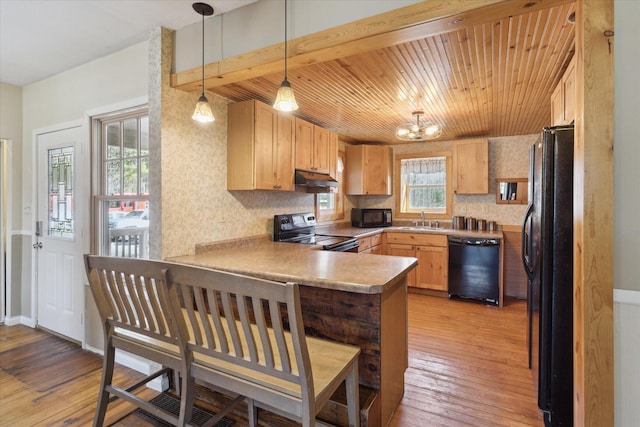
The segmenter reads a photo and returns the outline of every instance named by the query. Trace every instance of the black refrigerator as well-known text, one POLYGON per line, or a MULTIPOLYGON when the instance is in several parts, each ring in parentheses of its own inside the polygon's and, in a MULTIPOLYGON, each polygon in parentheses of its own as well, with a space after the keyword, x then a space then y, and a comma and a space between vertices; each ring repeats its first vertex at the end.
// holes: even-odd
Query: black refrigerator
POLYGON ((531 146, 529 178, 529 204, 523 222, 522 260, 528 277, 528 330, 529 362, 537 392, 538 405, 542 412, 546 426, 573 426, 573 165, 574 129, 571 125, 545 128, 539 142, 531 146))

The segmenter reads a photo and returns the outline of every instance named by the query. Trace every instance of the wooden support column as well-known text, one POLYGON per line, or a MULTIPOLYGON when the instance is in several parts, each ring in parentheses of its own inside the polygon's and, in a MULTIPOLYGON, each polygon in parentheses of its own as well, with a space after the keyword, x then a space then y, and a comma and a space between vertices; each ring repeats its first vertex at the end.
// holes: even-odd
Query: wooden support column
POLYGON ((575 426, 614 426, 613 302, 613 120, 613 0, 578 0, 576 19, 576 107, 576 134, 574 182, 574 396, 575 426))

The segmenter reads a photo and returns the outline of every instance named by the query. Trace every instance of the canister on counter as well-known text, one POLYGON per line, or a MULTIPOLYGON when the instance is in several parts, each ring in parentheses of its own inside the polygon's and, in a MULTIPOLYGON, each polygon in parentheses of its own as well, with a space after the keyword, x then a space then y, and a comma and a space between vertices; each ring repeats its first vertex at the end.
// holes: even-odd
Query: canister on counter
POLYGON ((477 230, 480 231, 485 231, 486 229, 486 220, 482 219, 478 219, 477 222, 477 230))
POLYGON ((466 219, 466 229, 469 230, 475 230, 477 225, 476 224, 476 219, 471 217, 467 218, 466 219))
POLYGON ((452 228, 455 229, 461 229, 459 230, 465 229, 465 218, 462 216, 453 216, 452 221, 452 228))
POLYGON ((488 221, 487 225, 488 231, 497 231, 497 225, 496 221, 488 221))

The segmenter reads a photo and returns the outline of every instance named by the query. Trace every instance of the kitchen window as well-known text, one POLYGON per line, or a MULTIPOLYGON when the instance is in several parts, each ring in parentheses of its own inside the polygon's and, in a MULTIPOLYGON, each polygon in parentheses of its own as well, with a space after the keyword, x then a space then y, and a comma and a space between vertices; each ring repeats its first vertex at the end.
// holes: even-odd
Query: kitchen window
POLYGON ((451 210, 451 154, 446 152, 426 153, 402 155, 396 156, 396 209, 400 216, 411 217, 419 216, 423 212, 431 218, 449 217, 451 210))
POLYGON ((149 121, 147 108, 97 117, 93 121, 96 152, 98 153, 96 164, 100 171, 95 188, 97 236, 98 254, 105 255, 135 258, 148 258, 149 252, 149 121))
POLYGON ((337 176, 335 177, 338 182, 338 186, 335 191, 327 193, 316 193, 316 216, 318 221, 332 221, 344 219, 344 201, 343 175, 345 153, 341 150, 338 154, 337 176))

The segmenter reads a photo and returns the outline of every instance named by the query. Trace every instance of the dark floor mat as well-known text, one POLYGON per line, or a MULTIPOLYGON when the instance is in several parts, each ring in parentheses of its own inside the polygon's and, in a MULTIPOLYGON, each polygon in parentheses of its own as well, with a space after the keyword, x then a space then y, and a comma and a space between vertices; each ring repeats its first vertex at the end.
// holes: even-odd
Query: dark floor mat
MULTIPOLYGON (((154 405, 177 416, 179 414, 180 404, 180 400, 168 394, 163 393, 151 400, 154 405)), ((194 406, 193 413, 190 424, 198 426, 201 426, 216 414, 209 411, 194 406)), ((168 424, 145 411, 141 409, 137 409, 134 414, 148 421, 155 423, 156 426, 163 427, 167 426, 171 427, 171 424, 168 424)), ((215 424, 215 427, 228 427, 233 425, 234 421, 225 417, 215 424)))

